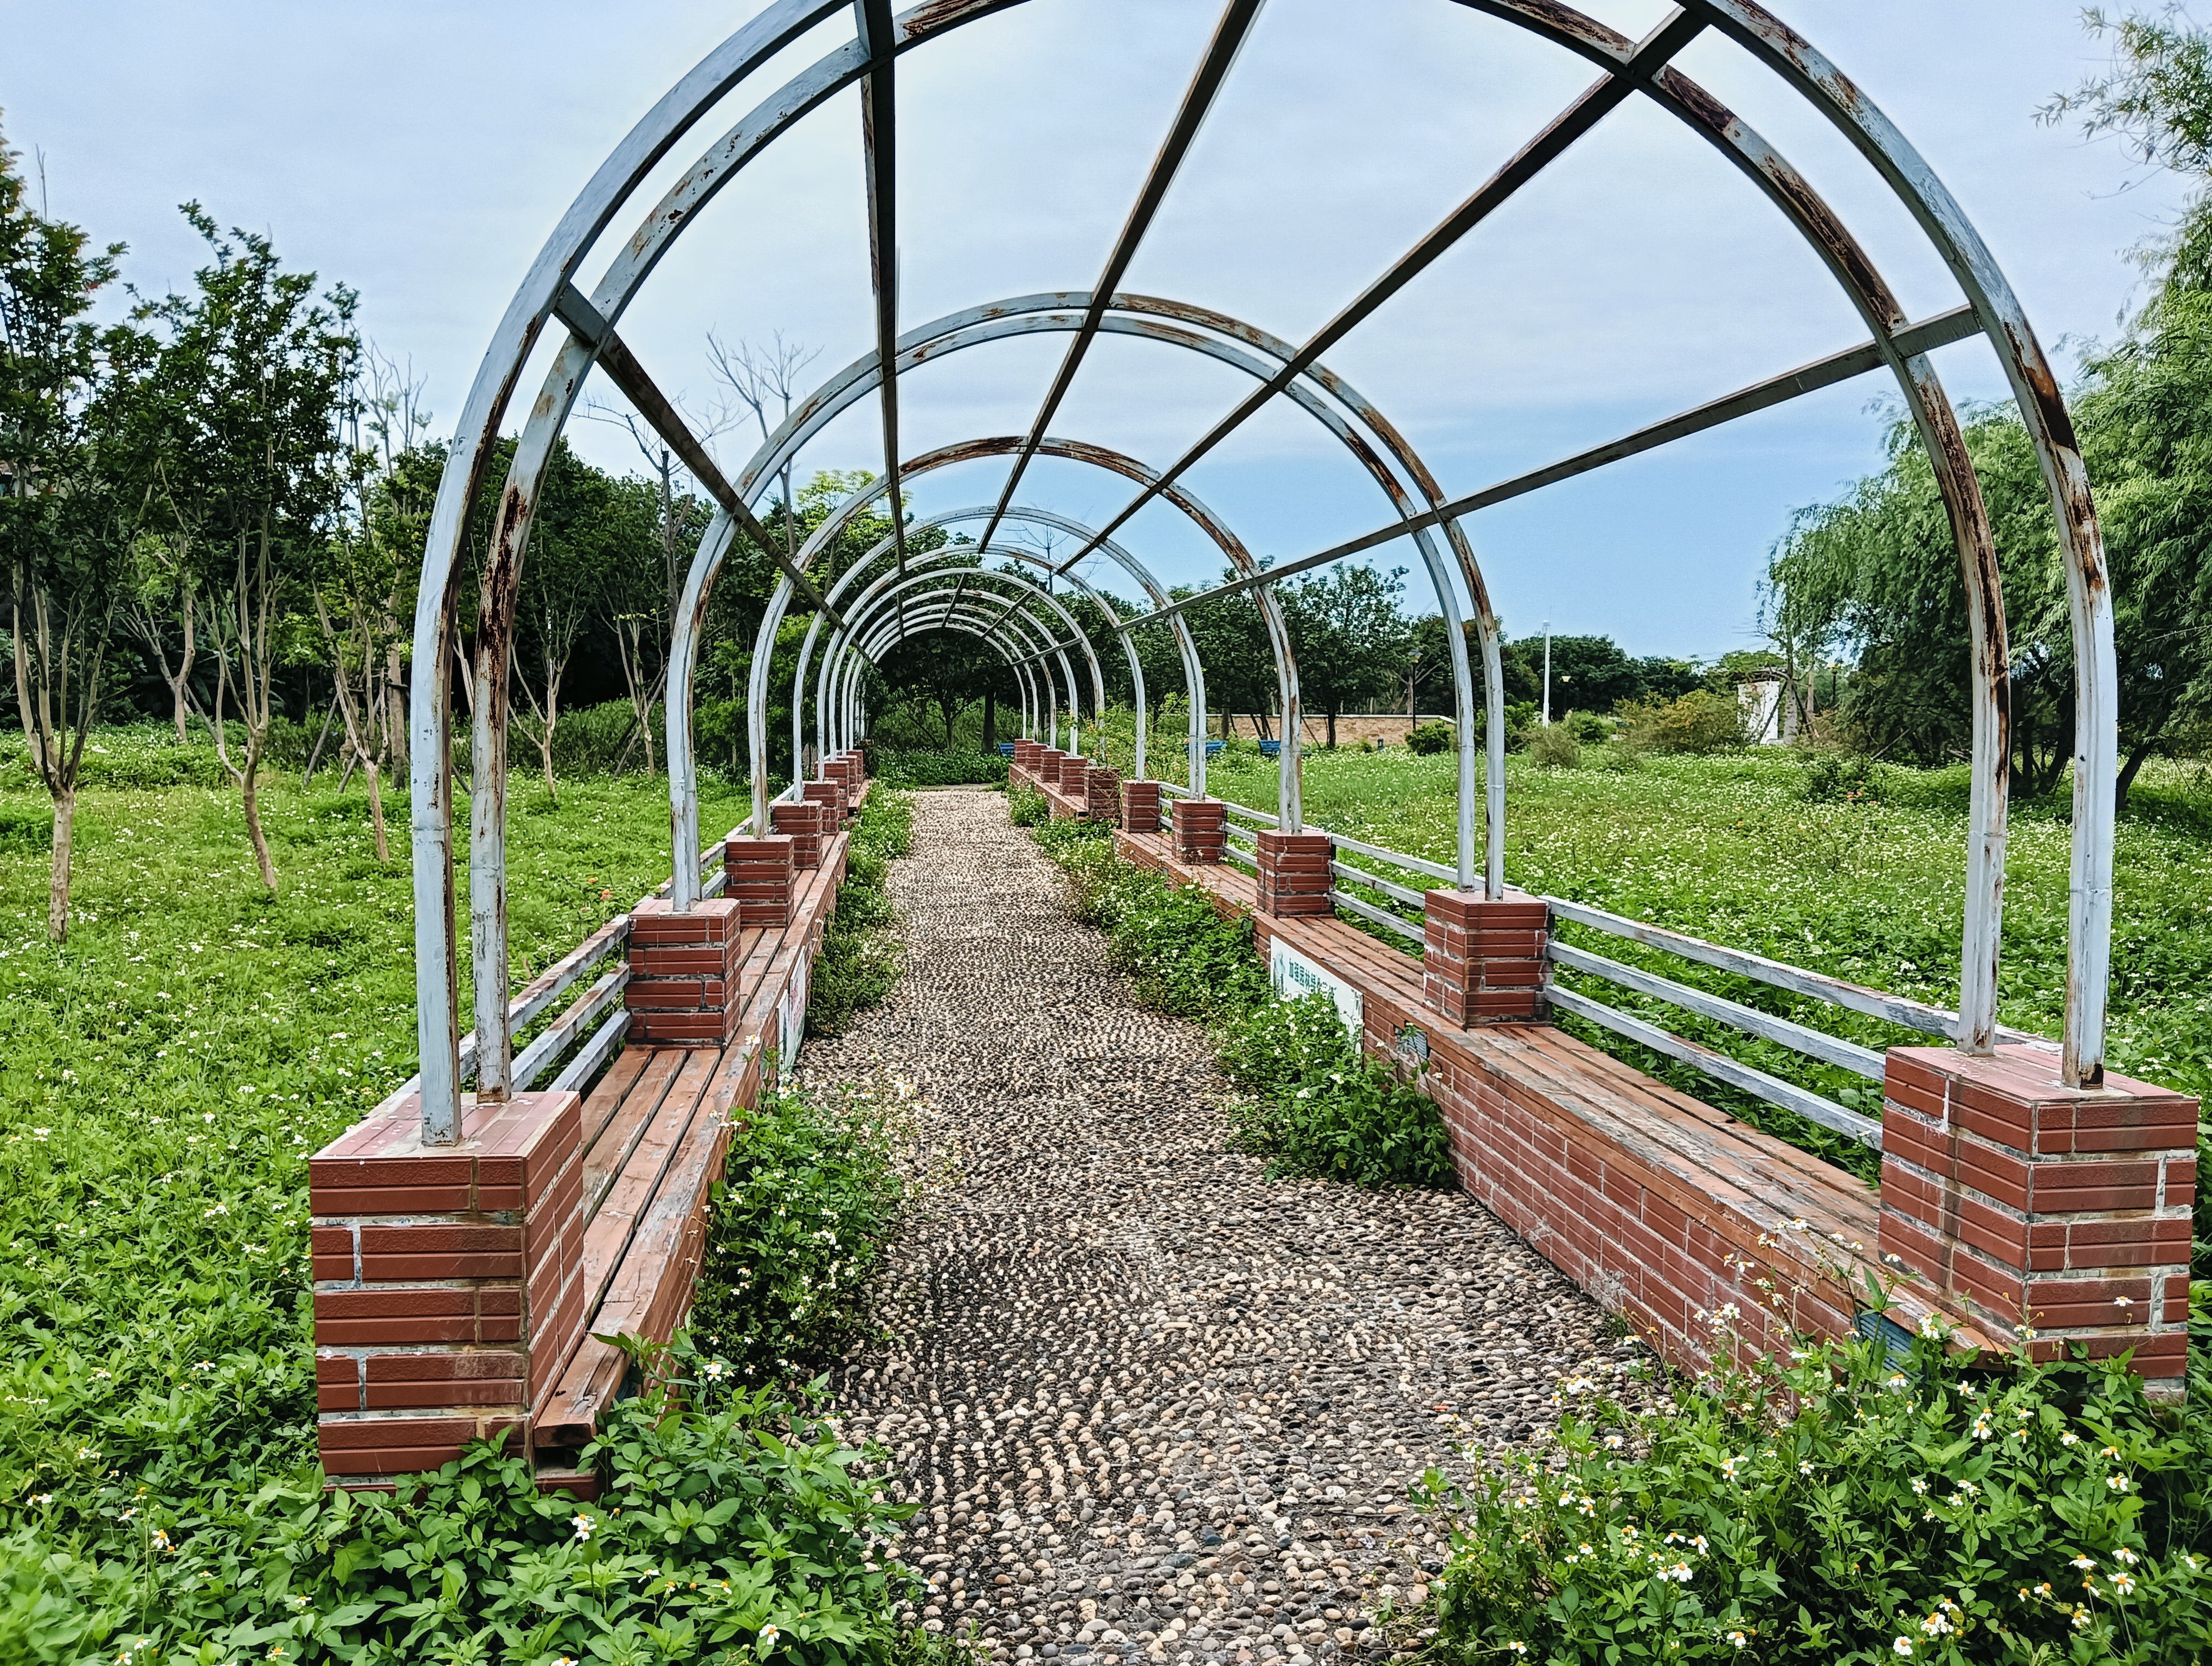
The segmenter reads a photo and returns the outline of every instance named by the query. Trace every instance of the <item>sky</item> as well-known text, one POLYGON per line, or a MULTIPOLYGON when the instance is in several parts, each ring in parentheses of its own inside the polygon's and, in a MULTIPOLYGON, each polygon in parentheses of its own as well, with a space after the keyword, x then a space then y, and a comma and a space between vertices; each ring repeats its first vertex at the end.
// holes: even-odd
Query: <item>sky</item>
MULTIPOLYGON (((142 293, 185 285, 204 254, 176 207, 196 198, 221 222, 269 234, 287 261, 356 289, 366 335, 416 380, 444 438, 513 289, 575 192, 653 100, 761 5, 668 0, 611 8, 566 0, 383 0, 364 8, 283 0, 0 0, 0 126, 55 215, 131 247, 125 274, 142 293)), ((1801 241, 1717 155, 1654 107, 1632 100, 1333 350, 1324 362, 1389 416, 1454 495, 1541 464, 1860 341, 1864 331, 1801 241)), ((1269 0, 1123 288, 1214 307, 1290 340, 1309 336, 1590 82, 1589 68, 1510 27, 1443 0, 1269 0)), ((899 82, 901 326, 997 299, 1092 283, 1219 14, 1215 0, 1031 0, 905 57, 899 82)), ((1921 151, 1980 230, 2067 375, 2143 294, 2127 250, 2159 233, 2181 199, 2177 182, 2135 172, 2117 146, 2036 122, 2036 107, 2105 61, 2069 0, 1770 0, 1772 8, 1850 74, 1921 151)), ((1467 525, 1507 630, 1610 634, 1633 654, 1711 657, 1759 641, 1759 578, 1792 515, 1880 465, 1894 394, 1871 376, 1470 518, 1467 525)), ((706 427, 726 471, 743 465, 760 435, 729 414, 706 344, 783 338, 814 350, 807 386, 872 348, 859 100, 848 91, 812 112, 726 189, 676 246, 622 324, 636 355, 706 427)), ((1292 558, 1388 520, 1381 492, 1316 423, 1279 400, 1192 470, 1187 483, 1261 554, 1292 558)), ((1833 131, 1732 46, 1708 34, 1676 61, 1786 154, 1841 212, 1917 318, 1957 306, 1960 295, 1907 216, 1833 131)), ((1226 413, 1251 385, 1228 368, 1153 344, 1107 337, 1094 349, 1053 429, 1164 465, 1226 413)), ((901 380, 905 453, 1028 428, 1067 337, 999 342, 920 368, 901 380)), ((778 84, 850 35, 841 19, 789 50, 702 121, 582 269, 592 282, 665 179, 778 84)), ((1120 538, 1172 583, 1210 580, 1219 562, 1180 515, 1152 505, 1120 538)), ((1099 525, 1127 502, 1127 482, 1070 464, 1038 463, 1022 500, 1099 525)), ((801 458, 800 471, 883 465, 873 405, 835 422, 801 458)), ((977 461, 926 476, 909 499, 923 515, 996 499, 1005 465, 977 461)), ((1994 356, 1978 339, 1941 350, 1937 365, 1961 403, 2006 397, 1994 356)), ((571 438, 611 468, 641 462, 623 428, 580 419, 571 438)), ((1632 35, 1664 15, 1660 0, 1584 0, 1584 9, 1632 35)))

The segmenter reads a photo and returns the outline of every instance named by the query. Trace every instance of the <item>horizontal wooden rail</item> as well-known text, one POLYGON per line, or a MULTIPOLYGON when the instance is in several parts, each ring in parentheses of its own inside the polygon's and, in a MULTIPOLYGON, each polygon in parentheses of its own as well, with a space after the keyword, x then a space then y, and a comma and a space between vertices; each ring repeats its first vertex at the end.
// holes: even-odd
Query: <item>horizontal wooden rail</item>
POLYGON ((629 968, 625 965, 602 976, 585 995, 514 1057, 511 1069, 514 1091, 521 1091, 587 1031, 588 1027, 611 1006, 618 1004, 630 978, 629 968))
POLYGON ((1547 956, 1555 964, 1597 976, 1622 987, 1665 1001, 1701 1016, 1837 1066, 1877 1082, 1886 1079, 1884 1055, 1819 1031, 1650 972, 1604 958, 1554 939, 1548 946, 1547 956))
POLYGON ((1650 1023, 1554 983, 1545 993, 1551 1005, 1684 1063, 1765 1101, 1789 1110, 1879 1150, 1883 1143, 1881 1122, 1717 1051, 1675 1036, 1650 1023))
POLYGON ((1332 860, 1329 867, 1332 873, 1378 891, 1396 901, 1416 909, 1425 909, 1424 893, 1397 885, 1361 869, 1332 860))
MULTIPOLYGON (((1743 952, 1728 948, 1583 904, 1546 897, 1553 917, 1644 944, 1693 961, 1955 1042, 1960 1033, 1956 1012, 1743 952)), ((2000 1026, 2000 1040, 2051 1048, 2056 1045, 2045 1038, 2000 1026)))
POLYGON ((1334 906, 1382 926, 1417 943, 1425 943, 1425 927, 1407 921, 1404 917, 1348 894, 1340 888, 1333 888, 1328 894, 1334 906))

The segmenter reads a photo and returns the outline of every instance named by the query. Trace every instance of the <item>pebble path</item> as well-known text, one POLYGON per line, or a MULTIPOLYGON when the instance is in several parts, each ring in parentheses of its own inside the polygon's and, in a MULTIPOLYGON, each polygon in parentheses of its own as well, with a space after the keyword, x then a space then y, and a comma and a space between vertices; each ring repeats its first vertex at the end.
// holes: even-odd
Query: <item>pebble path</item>
POLYGON ((931 1580, 924 1626, 968 1637, 991 1659, 1237 1663, 1382 1655, 1390 1648, 1369 1618, 1387 1596, 1401 1612, 1422 1600, 1444 1554, 1433 1519, 1406 1504, 1407 1483, 1431 1466, 1464 1475, 1463 1441, 1495 1446, 1550 1427, 1559 1379, 1584 1373, 1610 1383, 1636 1353, 1601 1335, 1600 1310, 1479 1205, 1457 1192, 1368 1192, 1331 1183, 1267 1180, 1261 1159, 1224 1151, 1223 1082, 1200 1028, 1142 1009, 1108 961, 1101 936, 1070 920, 1059 874, 988 790, 918 793, 913 851, 890 879, 907 945, 905 972, 892 994, 842 1037, 808 1044, 807 1076, 911 1082, 925 1157, 957 1168, 893 1243, 874 1310, 892 1340, 849 1359, 833 1379, 846 1434, 890 1450, 902 1496, 921 1503, 898 1553, 931 1580))

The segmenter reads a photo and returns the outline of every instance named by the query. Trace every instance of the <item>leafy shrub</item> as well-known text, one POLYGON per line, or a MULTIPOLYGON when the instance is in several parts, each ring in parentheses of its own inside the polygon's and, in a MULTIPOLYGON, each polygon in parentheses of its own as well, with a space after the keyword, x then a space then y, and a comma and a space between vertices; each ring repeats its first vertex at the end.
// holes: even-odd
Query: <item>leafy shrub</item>
POLYGON ((2034 1365, 1995 1375, 1948 1359, 1940 1339, 1923 1336, 1899 1359, 1873 1341, 1818 1342, 1702 1383, 1668 1412, 1631 1418, 1587 1378, 1562 1384, 1574 1406, 1560 1426, 1559 1458, 1547 1467, 1526 1456, 1460 1490, 1431 1472, 1424 1490, 1451 1529, 1438 1613, 1443 1652, 1453 1658, 1540 1662, 1747 1661, 1820 1666, 2203 1660, 2212 1645, 2212 1547, 2203 1485, 2212 1447, 2200 1396, 2212 1383, 2200 1372, 2187 1417, 2172 1421, 2145 1400, 2141 1382, 2115 1362, 2034 1365))
POLYGON ((913 805, 911 796, 878 780, 872 787, 852 831, 845 878, 811 975, 807 1015, 809 1033, 841 1034, 854 1013, 880 1001, 896 984, 902 964, 894 928, 897 917, 887 890, 890 862, 911 848, 913 805))
POLYGON ((1565 721, 1570 731, 1577 740, 1585 744, 1602 743, 1613 733, 1614 725, 1608 719, 1594 713, 1578 711, 1569 714, 1565 721))
POLYGON ((1884 796, 1881 775, 1871 759, 1863 755, 1846 756, 1825 751, 1806 753, 1800 758, 1805 798, 1814 802, 1878 803, 1884 796))
POLYGON ((773 1651, 799 1664, 887 1660, 895 1645, 893 1611, 913 1582, 882 1548, 912 1506, 888 1505, 863 1468, 884 1455, 847 1449, 807 1403, 733 1383, 729 1369, 680 1338, 670 1350, 639 1350, 647 1392, 610 1407, 584 1461, 600 1473, 605 1490, 592 1505, 538 1493, 523 1462, 484 1445, 391 1497, 323 1491, 315 1469, 183 1500, 121 1484, 44 1506, 45 1532, 21 1529, 0 1542, 0 1659, 46 1662, 270 1660, 349 1663, 619 1661, 755 1662, 773 1651), (125 1520, 131 1554, 101 1555, 65 1525, 80 1513, 125 1520))
POLYGON ((965 751, 898 751, 886 748, 877 753, 876 778, 902 787, 1002 784, 1008 781, 1010 761, 999 754, 965 751))
POLYGON ((1639 750, 1680 754, 1705 754, 1742 746, 1746 742, 1742 709, 1733 696, 1706 690, 1694 690, 1671 701, 1653 697, 1622 705, 1620 717, 1633 745, 1639 750))
POLYGON ((1579 764, 1581 754, 1581 744, 1570 723, 1563 721, 1538 727, 1530 735, 1528 745, 1528 754, 1534 761, 1547 767, 1573 768, 1579 764))
POLYGON ((723 1181, 716 1189, 714 1224, 691 1322, 698 1346, 723 1356, 747 1384, 790 1381, 826 1361, 861 1323, 863 1288, 879 1256, 880 1244, 908 1195, 895 1163, 896 1092, 793 1086, 763 1095, 732 1140, 723 1181))
POLYGON ((1456 744, 1454 727, 1449 723, 1437 722, 1415 726, 1408 733, 1406 744, 1417 755, 1428 756, 1450 752, 1456 744))
POLYGON ((1049 802, 1042 791, 1034 787, 1017 786, 1009 789, 1008 816, 1015 826, 1034 829, 1043 826, 1049 819, 1049 802))
POLYGON ((1231 1027, 1219 1051, 1223 1073, 1249 1094, 1230 1105, 1233 1147, 1270 1158, 1269 1172, 1338 1179, 1366 1187, 1455 1184, 1447 1131, 1436 1105, 1381 1062, 1365 1057, 1328 994, 1317 994, 1298 999, 1271 1000, 1231 1027))

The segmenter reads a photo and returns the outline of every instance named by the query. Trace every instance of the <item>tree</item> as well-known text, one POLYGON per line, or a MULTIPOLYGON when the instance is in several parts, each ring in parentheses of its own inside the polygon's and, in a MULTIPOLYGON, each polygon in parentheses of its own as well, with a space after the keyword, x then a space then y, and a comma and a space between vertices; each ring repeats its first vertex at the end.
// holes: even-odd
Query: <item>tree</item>
POLYGON ((1337 718, 1352 703, 1391 692, 1406 656, 1407 623, 1399 611, 1404 569, 1384 574, 1364 564, 1345 564, 1279 588, 1297 662, 1302 704, 1310 703, 1327 714, 1327 745, 1337 745, 1337 718))
POLYGON ((942 722, 947 750, 955 745, 955 726, 959 714, 971 703, 993 694, 1007 675, 1006 662, 981 639, 962 633, 934 629, 903 641, 887 654, 880 668, 890 699, 925 708, 933 708, 942 722))
MULTIPOLYGON (((1249 591, 1217 597, 1193 606, 1183 616, 1193 638, 1206 681, 1208 701, 1222 711, 1225 733, 1232 714, 1241 707, 1264 725, 1267 714, 1274 709, 1278 696, 1276 662, 1261 615, 1249 591)), ((1170 593, 1176 600, 1195 593, 1196 587, 1176 587, 1170 593)), ((1230 582, 1241 575, 1224 569, 1219 582, 1230 582)))
MULTIPOLYGON (((777 408, 777 423, 787 418, 799 390, 797 377, 821 352, 786 341, 779 329, 767 345, 757 344, 742 338, 732 348, 708 333, 708 356, 715 375, 754 416, 765 444, 773 430, 769 417, 771 405, 777 408)), ((781 473, 783 507, 787 509, 793 501, 792 465, 787 457, 781 473)), ((797 544, 796 520, 787 512, 783 518, 787 556, 796 555, 797 544)))
POLYGON ((549 460, 517 600, 517 650, 511 665, 530 714, 518 722, 539 751, 543 777, 549 797, 558 804, 553 755, 561 709, 561 692, 568 667, 611 570, 645 544, 649 530, 638 496, 581 459, 562 441, 557 441, 549 460))
POLYGON ((122 245, 95 252, 83 230, 31 210, 14 154, 0 145, 0 455, 10 466, 12 489, 0 496, 0 552, 8 565, 16 692, 30 762, 53 803, 47 933, 53 942, 65 940, 70 911, 74 813, 84 745, 98 709, 102 671, 150 495, 144 395, 151 344, 128 326, 100 331, 87 316, 99 290, 116 278, 122 245))
POLYGON ((368 790, 377 859, 390 860, 380 789, 382 770, 392 753, 393 703, 385 685, 412 608, 413 590, 441 456, 416 442, 429 419, 420 407, 421 384, 371 353, 363 382, 350 401, 368 419, 369 446, 356 445, 347 470, 350 513, 339 517, 311 589, 316 617, 331 657, 336 702, 343 719, 349 763, 362 768, 368 790))
MULTIPOLYGON (((1573 709, 1607 714, 1623 702, 1637 700, 1646 691, 1641 667, 1608 635, 1553 635, 1550 640, 1552 707, 1556 713, 1573 709)), ((1528 672, 1529 694, 1522 697, 1541 699, 1544 638, 1540 635, 1522 638, 1511 646, 1528 672)))
POLYGON ((2115 135, 2142 166, 2178 173, 2192 182, 2191 194, 2171 233, 2137 252, 2172 290, 2212 289, 2212 35, 2173 9, 2160 18, 2132 13, 2118 20, 2094 7, 2082 15, 2091 34, 2112 40, 2115 53, 2108 70, 2051 100, 2039 114, 2048 124, 2078 116, 2087 135, 2115 135))
MULTIPOLYGON (((1416 618, 1406 628, 1404 656, 1398 676, 1404 692, 1408 720, 1418 719, 1420 695, 1431 689, 1450 690, 1452 672, 1449 626, 1441 613, 1430 613, 1416 618)), ((1470 666, 1479 678, 1481 656, 1470 641, 1469 648, 1470 666)))
POLYGON ((198 583, 212 601, 208 622, 218 678, 211 719, 221 762, 239 790, 261 879, 273 894, 278 882, 258 812, 258 778, 275 712, 273 685, 282 635, 289 629, 343 501, 347 451, 339 432, 357 373, 362 344, 351 322, 358 297, 341 284, 317 296, 315 273, 285 271, 268 237, 234 229, 226 235, 197 202, 182 210, 214 257, 197 272, 191 295, 171 295, 141 310, 167 331, 158 371, 171 432, 171 498, 185 526, 204 527, 198 583), (226 728, 234 701, 245 744, 234 761, 226 728))

